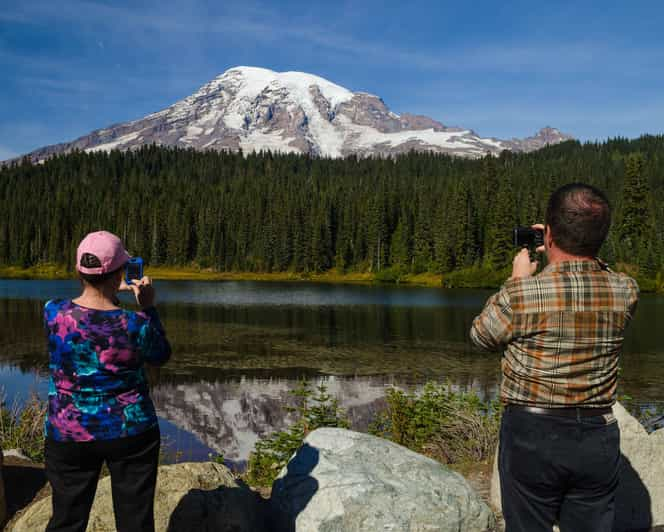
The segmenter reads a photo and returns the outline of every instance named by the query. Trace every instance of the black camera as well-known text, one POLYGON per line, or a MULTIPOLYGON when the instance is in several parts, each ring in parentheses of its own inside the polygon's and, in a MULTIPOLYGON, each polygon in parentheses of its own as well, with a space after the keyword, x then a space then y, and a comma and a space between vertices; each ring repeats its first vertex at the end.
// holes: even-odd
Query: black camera
POLYGON ((516 227, 513 231, 514 246, 520 248, 527 248, 530 250, 534 250, 544 245, 544 234, 543 230, 530 227, 516 227))

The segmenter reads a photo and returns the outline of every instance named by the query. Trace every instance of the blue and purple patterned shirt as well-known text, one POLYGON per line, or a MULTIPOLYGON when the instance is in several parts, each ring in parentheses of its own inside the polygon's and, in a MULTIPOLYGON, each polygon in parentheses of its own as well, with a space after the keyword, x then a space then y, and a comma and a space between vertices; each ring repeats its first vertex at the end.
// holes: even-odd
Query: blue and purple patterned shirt
POLYGON ((156 310, 152 308, 137 312, 120 309, 107 311, 92 309, 77 305, 70 300, 58 299, 47 302, 44 308, 44 318, 48 339, 50 377, 48 399, 48 413, 45 425, 46 437, 59 441, 82 441, 105 440, 137 435, 157 425, 155 409, 149 394, 144 364, 162 365, 170 358, 171 349, 156 310))

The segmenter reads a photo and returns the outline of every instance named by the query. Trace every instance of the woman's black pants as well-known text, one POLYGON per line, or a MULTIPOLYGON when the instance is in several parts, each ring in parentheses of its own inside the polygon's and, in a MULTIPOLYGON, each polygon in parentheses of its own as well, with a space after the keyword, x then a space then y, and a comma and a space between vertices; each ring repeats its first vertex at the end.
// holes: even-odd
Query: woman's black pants
POLYGON ((153 506, 160 446, 160 430, 156 427, 140 435, 109 440, 101 440, 90 442, 59 442, 47 438, 45 445, 46 474, 52 489, 53 513, 47 527, 48 532, 85 532, 102 465, 105 461, 111 474, 112 497, 117 532, 154 532, 153 506))

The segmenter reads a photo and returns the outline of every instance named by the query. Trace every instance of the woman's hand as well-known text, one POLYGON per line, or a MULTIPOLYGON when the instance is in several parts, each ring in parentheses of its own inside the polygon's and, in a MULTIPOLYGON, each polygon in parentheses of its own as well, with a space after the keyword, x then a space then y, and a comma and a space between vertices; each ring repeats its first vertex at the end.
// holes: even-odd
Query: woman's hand
POLYGON ((155 291, 150 278, 146 276, 139 280, 132 280, 131 284, 127 285, 123 279, 119 290, 123 290, 123 284, 126 290, 130 290, 133 292, 139 306, 143 309, 154 306, 155 296, 155 291))
POLYGON ((126 282, 124 275, 123 275, 119 286, 118 291, 128 291, 126 292, 132 291, 132 288, 126 282))

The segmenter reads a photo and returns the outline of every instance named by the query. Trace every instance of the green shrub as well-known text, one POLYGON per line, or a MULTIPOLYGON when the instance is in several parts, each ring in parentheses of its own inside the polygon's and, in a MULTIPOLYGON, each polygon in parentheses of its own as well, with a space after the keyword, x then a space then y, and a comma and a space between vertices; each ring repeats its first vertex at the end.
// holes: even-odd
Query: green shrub
POLYGON ((224 465, 225 463, 225 459, 223 454, 215 454, 217 455, 210 454, 209 457, 210 461, 219 464, 224 465))
POLYGON ((662 292, 663 288, 661 282, 661 278, 655 278, 655 279, 642 276, 643 275, 638 275, 634 277, 639 286, 640 291, 645 293, 656 292, 662 292))
POLYGON ((295 421, 288 429, 276 432, 261 440, 257 443, 249 458, 246 476, 248 483, 254 486, 270 486, 284 466, 301 445, 307 434, 315 429, 323 427, 337 427, 348 428, 349 424, 343 411, 339 408, 337 400, 329 395, 324 385, 318 386, 315 394, 306 381, 302 381, 296 389, 290 393, 296 397, 296 406, 287 409, 295 414, 295 421))
POLYGON ((397 283, 401 282, 408 273, 408 271, 406 268, 399 266, 394 266, 389 268, 385 268, 379 271, 375 272, 374 277, 375 282, 389 283, 397 283))
POLYGON ((388 439, 447 464, 488 460, 494 451, 498 440, 501 408, 499 401, 482 401, 475 392, 454 392, 449 385, 427 383, 421 393, 410 393, 394 388, 388 390, 386 397, 388 405, 386 411, 380 414, 370 429, 371 433, 388 439))

